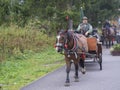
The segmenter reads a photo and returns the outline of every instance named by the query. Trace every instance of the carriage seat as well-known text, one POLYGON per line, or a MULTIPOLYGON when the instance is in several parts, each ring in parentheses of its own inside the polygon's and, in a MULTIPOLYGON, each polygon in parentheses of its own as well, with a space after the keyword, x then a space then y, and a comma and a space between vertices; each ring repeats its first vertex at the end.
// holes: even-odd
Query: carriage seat
POLYGON ((94 52, 95 51, 96 53, 97 49, 97 39, 94 37, 88 37, 87 40, 88 48, 88 52, 94 52))

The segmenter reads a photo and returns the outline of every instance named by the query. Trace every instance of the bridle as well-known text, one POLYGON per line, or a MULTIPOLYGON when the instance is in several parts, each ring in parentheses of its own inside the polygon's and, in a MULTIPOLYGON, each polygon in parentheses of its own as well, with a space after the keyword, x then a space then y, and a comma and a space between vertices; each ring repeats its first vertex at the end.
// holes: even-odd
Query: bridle
MULTIPOLYGON (((64 55, 65 55, 65 52, 66 54, 69 58, 71 54, 74 54, 77 59, 79 53, 80 55, 84 56, 84 48, 83 48, 78 45, 78 41, 82 42, 80 41, 82 40, 79 40, 77 36, 74 34, 70 32, 66 32, 68 33, 62 33, 59 34, 59 38, 62 37, 64 37, 64 39, 63 43, 59 43, 59 40, 56 44, 55 47, 60 48, 65 51, 63 54, 62 50, 60 53, 64 55), (73 39, 73 44, 71 49, 69 45, 71 40, 70 37, 74 38, 73 39), (81 52, 79 51, 77 50, 81 50, 81 52), (66 34, 66 36, 64 35, 66 34)), ((83 46, 83 43, 82 44, 83 46)))
POLYGON ((67 51, 76 52, 77 52, 78 47, 80 49, 81 49, 78 45, 77 41, 78 39, 73 33, 68 31, 69 32, 65 33, 61 33, 59 34, 59 38, 62 37, 64 37, 64 41, 63 42, 65 43, 59 43, 59 40, 58 43, 57 42, 55 47, 58 47, 62 49, 67 52, 67 51), (73 39, 73 44, 72 48, 69 48, 69 44, 71 40, 70 37, 74 38, 73 39), (66 34, 66 38, 65 35, 65 34, 66 34))
POLYGON ((68 41, 67 37, 65 37, 64 33, 61 33, 57 36, 58 42, 56 40, 56 45, 54 46, 59 48, 60 47, 62 49, 66 50, 68 48, 68 44, 69 40, 68 41), (59 41, 60 37, 64 37, 63 43, 60 43, 59 41))

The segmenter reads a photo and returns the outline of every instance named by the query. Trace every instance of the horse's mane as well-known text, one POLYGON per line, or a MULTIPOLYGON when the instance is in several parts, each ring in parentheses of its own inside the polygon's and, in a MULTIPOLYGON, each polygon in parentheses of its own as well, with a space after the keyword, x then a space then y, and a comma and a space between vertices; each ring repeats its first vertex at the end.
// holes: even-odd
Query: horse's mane
POLYGON ((70 41, 73 34, 73 31, 67 30, 63 30, 63 29, 59 31, 59 34, 63 34, 67 36, 67 39, 70 41))
POLYGON ((73 37, 73 32, 71 31, 67 31, 67 37, 70 42, 72 35, 73 37))

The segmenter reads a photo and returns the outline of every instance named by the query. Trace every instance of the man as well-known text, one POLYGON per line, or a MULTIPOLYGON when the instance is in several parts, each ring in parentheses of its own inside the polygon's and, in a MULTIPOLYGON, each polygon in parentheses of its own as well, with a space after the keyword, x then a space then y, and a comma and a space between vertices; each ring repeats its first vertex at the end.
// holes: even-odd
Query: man
POLYGON ((103 28, 107 29, 105 30, 110 30, 111 25, 110 24, 108 20, 106 20, 103 26, 103 28))
POLYGON ((92 33, 93 29, 91 24, 88 23, 88 18, 87 17, 83 17, 83 20, 81 24, 80 23, 77 29, 77 32, 79 32, 84 35, 87 36, 92 33))

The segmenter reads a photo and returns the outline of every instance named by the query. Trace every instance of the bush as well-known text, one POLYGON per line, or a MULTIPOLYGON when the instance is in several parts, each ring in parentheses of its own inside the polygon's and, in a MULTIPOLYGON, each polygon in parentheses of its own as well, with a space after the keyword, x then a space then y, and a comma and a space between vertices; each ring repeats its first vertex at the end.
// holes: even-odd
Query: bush
POLYGON ((120 56, 120 44, 117 44, 113 45, 111 49, 110 48, 110 53, 114 56, 120 56))
POLYGON ((111 50, 114 51, 120 51, 120 44, 116 44, 112 46, 111 50))
POLYGON ((10 26, 12 27, 0 27, 1 31, 0 29, 0 60, 3 60, 4 58, 13 56, 17 57, 18 54, 18 57, 22 57, 22 54, 23 56, 25 50, 29 50, 35 52, 41 52, 41 50, 42 50, 49 46, 53 45, 53 44, 55 40, 54 41, 54 37, 50 37, 39 30, 24 28, 19 28, 15 26, 10 26))

